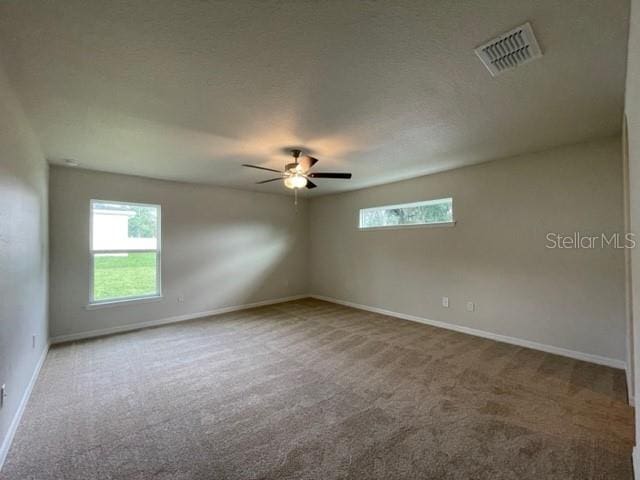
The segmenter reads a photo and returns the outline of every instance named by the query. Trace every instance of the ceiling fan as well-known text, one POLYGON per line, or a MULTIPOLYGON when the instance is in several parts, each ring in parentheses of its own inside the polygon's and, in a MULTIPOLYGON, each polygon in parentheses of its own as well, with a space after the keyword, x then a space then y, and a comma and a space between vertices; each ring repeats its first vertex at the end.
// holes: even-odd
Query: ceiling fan
POLYGON ((291 154, 294 158, 294 162, 286 163, 284 171, 247 164, 243 164, 244 167, 252 168, 274 172, 279 174, 279 177, 261 181, 255 183, 262 184, 280 180, 283 180, 286 187, 294 190, 302 188, 312 189, 318 187, 309 178, 319 178, 350 179, 353 175, 350 173, 309 172, 310 170, 319 160, 310 156, 299 157, 302 152, 298 149, 292 149, 291 154))

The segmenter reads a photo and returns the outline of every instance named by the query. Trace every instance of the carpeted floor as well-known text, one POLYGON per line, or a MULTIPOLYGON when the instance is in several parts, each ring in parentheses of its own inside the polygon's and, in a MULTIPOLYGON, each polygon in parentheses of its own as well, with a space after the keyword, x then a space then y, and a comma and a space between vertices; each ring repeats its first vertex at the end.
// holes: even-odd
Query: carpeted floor
POLYGON ((632 411, 625 402, 625 377, 621 371, 309 299, 189 322, 59 346, 50 350, 1 475, 5 479, 324 479, 491 479, 544 480, 631 479, 632 411))

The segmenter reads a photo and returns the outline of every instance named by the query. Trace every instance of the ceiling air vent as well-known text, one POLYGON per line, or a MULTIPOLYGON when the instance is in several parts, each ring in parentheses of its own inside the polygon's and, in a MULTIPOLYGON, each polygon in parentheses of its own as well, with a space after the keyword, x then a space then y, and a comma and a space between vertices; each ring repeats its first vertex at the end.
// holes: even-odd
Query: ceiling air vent
POLYGON ((475 52, 492 76, 496 76, 506 71, 522 65, 542 56, 542 52, 534 35, 531 25, 528 22, 507 32, 499 36, 476 48, 475 52))

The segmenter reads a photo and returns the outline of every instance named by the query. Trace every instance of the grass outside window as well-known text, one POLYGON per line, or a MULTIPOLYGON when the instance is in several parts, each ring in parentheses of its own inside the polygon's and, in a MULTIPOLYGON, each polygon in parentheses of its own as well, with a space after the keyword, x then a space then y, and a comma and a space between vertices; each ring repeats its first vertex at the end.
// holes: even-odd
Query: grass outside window
POLYGON ((156 284, 157 254, 153 252, 143 252, 139 253, 109 254, 94 254, 94 301, 105 301, 122 298, 148 296, 157 294, 156 284))

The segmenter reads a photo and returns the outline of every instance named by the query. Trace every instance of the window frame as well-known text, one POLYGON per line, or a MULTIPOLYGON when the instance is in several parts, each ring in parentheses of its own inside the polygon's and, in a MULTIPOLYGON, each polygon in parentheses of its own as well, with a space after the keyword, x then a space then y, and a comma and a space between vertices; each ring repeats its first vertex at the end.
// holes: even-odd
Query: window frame
POLYGON ((160 204, 143 203, 122 201, 104 200, 92 198, 89 205, 89 258, 90 268, 89 291, 89 302, 86 308, 91 309, 107 306, 113 306, 122 304, 139 303, 144 303, 157 300, 162 299, 162 282, 161 261, 162 243, 161 239, 162 211, 160 204), (125 205, 145 207, 152 207, 157 209, 157 216, 156 249, 132 250, 123 249, 105 250, 93 250, 93 207, 95 203, 106 203, 118 205, 125 205), (94 299, 95 254, 108 254, 110 253, 156 253, 156 292, 149 295, 137 295, 98 300, 94 299))
POLYGON ((382 230, 423 228, 444 227, 451 227, 456 225, 454 210, 454 200, 452 195, 421 201, 382 205, 370 207, 360 208, 358 212, 357 224, 360 231, 382 230), (451 205, 452 217, 451 221, 440 222, 422 223, 397 224, 393 225, 374 226, 368 227, 362 225, 363 221, 363 213, 368 210, 391 209, 406 208, 432 204, 451 199, 451 205))

